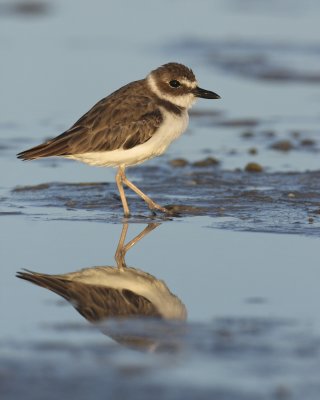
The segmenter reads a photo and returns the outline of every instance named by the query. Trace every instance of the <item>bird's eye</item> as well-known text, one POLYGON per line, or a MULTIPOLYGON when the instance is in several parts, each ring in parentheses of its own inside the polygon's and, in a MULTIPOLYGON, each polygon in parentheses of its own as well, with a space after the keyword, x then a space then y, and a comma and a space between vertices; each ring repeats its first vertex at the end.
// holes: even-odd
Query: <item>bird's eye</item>
POLYGON ((171 80, 169 83, 170 86, 174 88, 177 88, 181 86, 181 83, 177 80, 171 80))

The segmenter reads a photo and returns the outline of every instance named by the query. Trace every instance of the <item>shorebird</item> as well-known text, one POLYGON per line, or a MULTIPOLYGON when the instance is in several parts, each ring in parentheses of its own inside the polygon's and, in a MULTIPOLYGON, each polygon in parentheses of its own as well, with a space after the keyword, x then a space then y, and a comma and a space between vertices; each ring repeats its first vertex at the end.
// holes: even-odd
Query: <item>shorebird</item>
POLYGON ((158 210, 164 213, 170 213, 168 209, 158 204, 127 179, 125 172, 126 167, 136 165, 164 153, 170 144, 182 134, 187 127, 189 119, 188 110, 193 104, 197 98, 212 99, 221 98, 216 93, 200 88, 192 70, 184 65, 173 62, 164 65, 150 72, 145 79, 132 82, 122 87, 98 102, 69 129, 53 139, 18 154, 17 157, 23 160, 32 160, 40 158, 56 156, 77 160, 95 166, 105 166, 118 167, 116 181, 122 203, 125 217, 131 216, 124 190, 123 183, 142 198, 152 211, 158 210))
POLYGON ((181 332, 182 325, 171 326, 158 324, 151 326, 151 332, 145 331, 131 335, 129 331, 125 335, 117 333, 116 327, 110 328, 106 322, 110 318, 150 318, 154 321, 168 320, 183 321, 187 318, 187 311, 185 306, 178 297, 172 294, 164 282, 141 270, 127 266, 125 260, 126 252, 145 236, 160 224, 151 223, 142 232, 125 245, 125 240, 129 224, 124 224, 115 256, 117 267, 109 266, 103 266, 87 268, 66 274, 54 275, 39 273, 27 270, 17 272, 16 276, 52 291, 65 299, 86 319, 92 323, 99 323, 99 327, 103 332, 120 343, 131 347, 146 348, 154 351, 158 349, 160 345, 171 342, 174 337, 175 330, 181 332), (155 335, 158 328, 164 335, 155 335))

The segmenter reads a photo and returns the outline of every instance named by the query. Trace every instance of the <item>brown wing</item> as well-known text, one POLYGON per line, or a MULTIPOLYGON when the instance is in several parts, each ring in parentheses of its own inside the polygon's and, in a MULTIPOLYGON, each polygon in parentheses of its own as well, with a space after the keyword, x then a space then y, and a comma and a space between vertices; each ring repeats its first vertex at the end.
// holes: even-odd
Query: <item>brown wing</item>
POLYGON ((147 95, 141 81, 137 81, 125 86, 99 102, 76 122, 70 129, 55 138, 35 147, 17 154, 18 158, 25 160, 29 160, 43 157, 56 156, 66 156, 74 154, 80 154, 88 152, 95 152, 110 151, 118 149, 129 149, 139 144, 141 144, 149 140, 159 127, 163 119, 161 112, 152 97, 147 95))
POLYGON ((116 289, 109 287, 86 284, 67 280, 60 277, 30 272, 18 272, 16 276, 52 291, 61 296, 71 303, 81 315, 91 322, 96 322, 111 317, 124 317, 138 316, 161 317, 158 311, 152 303, 143 296, 126 289, 116 289))

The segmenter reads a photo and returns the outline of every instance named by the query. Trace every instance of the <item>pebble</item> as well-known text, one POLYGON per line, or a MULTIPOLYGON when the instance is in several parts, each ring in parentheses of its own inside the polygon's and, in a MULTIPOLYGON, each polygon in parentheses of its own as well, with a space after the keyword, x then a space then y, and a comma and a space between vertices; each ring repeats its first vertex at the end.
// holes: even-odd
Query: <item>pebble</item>
POLYGON ((184 167, 188 165, 188 161, 184 159, 180 158, 178 158, 176 159, 170 160, 169 163, 172 167, 184 167))
POLYGON ((217 165, 221 162, 215 158, 211 157, 208 157, 202 160, 197 161, 192 164, 195 167, 205 167, 215 165, 217 165))
POLYGON ((248 153, 252 155, 257 155, 258 153, 258 152, 257 148, 253 147, 252 147, 248 149, 248 153))
POLYGON ((277 142, 276 142, 271 145, 271 147, 272 149, 281 151, 286 152, 292 150, 294 147, 292 143, 288 140, 282 140, 277 142))
POLYGON ((246 165, 245 170, 247 172, 252 172, 256 173, 261 172, 263 171, 263 167, 259 164, 254 162, 250 162, 246 165))

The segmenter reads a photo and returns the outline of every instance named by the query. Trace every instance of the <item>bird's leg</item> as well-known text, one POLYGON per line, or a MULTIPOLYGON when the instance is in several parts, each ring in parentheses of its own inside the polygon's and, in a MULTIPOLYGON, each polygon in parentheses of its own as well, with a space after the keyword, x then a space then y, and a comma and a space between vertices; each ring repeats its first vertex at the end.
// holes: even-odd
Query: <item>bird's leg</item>
POLYGON ((166 209, 167 208, 161 206, 155 202, 130 181, 126 177, 124 169, 121 171, 123 171, 122 182, 125 184, 139 196, 146 202, 148 206, 151 210, 155 210, 156 209, 164 213, 170 213, 170 211, 166 209))
POLYGON ((122 167, 120 166, 116 175, 116 181, 119 192, 123 207, 125 217, 129 217, 130 215, 130 211, 128 205, 123 187, 123 183, 125 176, 124 171, 124 167, 122 167))
POLYGON ((119 270, 124 270, 125 267, 126 269, 125 257, 126 251, 124 243, 127 234, 128 228, 128 223, 124 223, 122 229, 121 235, 119 241, 115 255, 115 259, 119 270))

